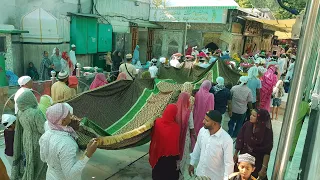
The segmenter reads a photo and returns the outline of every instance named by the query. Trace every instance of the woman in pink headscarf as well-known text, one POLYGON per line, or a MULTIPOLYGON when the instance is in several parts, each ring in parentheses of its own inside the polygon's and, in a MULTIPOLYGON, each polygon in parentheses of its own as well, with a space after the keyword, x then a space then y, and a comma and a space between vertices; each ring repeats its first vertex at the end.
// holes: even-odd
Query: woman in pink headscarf
POLYGON ((193 114, 194 120, 194 127, 196 134, 197 135, 199 131, 203 126, 203 121, 206 114, 206 112, 211 111, 209 110, 214 110, 214 95, 208 91, 211 89, 212 85, 211 81, 205 80, 202 84, 198 92, 196 93, 195 97, 195 101, 193 114))
POLYGON ((104 74, 102 73, 98 73, 98 75, 97 73, 93 82, 92 82, 90 86, 90 90, 97 88, 101 86, 103 86, 107 84, 108 84, 108 83, 104 74))
POLYGON ((260 109, 264 109, 270 112, 271 100, 272 93, 274 88, 278 81, 277 72, 277 67, 273 65, 271 65, 263 76, 261 80, 262 80, 262 87, 260 90, 260 109))
POLYGON ((39 141, 40 147, 40 157, 43 162, 47 163, 48 167, 46 176, 46 180, 57 180, 55 179, 64 180, 70 179, 77 180, 81 180, 81 175, 84 168, 89 159, 97 149, 97 143, 95 139, 93 139, 88 143, 87 148, 84 155, 82 159, 78 160, 77 158, 78 146, 75 140, 77 137, 76 133, 73 128, 68 125, 71 123, 71 113, 69 107, 63 103, 59 103, 47 108, 46 115, 50 129, 45 132, 41 137, 39 141))
POLYGON ((180 156, 180 161, 179 165, 180 167, 180 171, 183 172, 187 169, 189 164, 188 163, 190 160, 190 155, 189 157, 191 146, 191 137, 195 138, 196 140, 196 136, 194 131, 193 114, 191 110, 190 109, 190 94, 186 92, 182 92, 179 96, 177 103, 176 103, 178 110, 176 117, 176 122, 179 124, 180 128, 179 148, 180 156))

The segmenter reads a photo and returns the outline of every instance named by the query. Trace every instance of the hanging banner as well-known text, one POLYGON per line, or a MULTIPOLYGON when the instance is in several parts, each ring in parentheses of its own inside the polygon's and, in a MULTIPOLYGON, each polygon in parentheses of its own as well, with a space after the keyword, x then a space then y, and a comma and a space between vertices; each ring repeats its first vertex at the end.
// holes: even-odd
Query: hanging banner
POLYGON ((151 7, 150 12, 149 21, 160 22, 179 22, 200 23, 221 23, 225 24, 227 20, 227 9, 219 8, 203 8, 199 7, 185 8, 161 8, 151 7))

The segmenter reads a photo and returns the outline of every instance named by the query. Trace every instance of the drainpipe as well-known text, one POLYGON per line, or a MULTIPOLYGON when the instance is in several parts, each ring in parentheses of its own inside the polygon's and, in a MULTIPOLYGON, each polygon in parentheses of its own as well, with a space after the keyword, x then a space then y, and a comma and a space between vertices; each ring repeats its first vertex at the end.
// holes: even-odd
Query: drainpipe
POLYGON ((303 25, 302 26, 302 37, 300 40, 298 54, 291 86, 291 91, 289 95, 284 118, 281 130, 280 138, 276 155, 272 180, 283 180, 285 176, 288 161, 290 153, 295 131, 295 121, 297 118, 299 111, 299 104, 302 99, 302 95, 304 91, 306 86, 307 78, 306 73, 311 70, 308 69, 309 61, 311 55, 311 51, 313 43, 315 39, 315 30, 316 20, 319 15, 318 9, 319 9, 320 0, 310 0, 307 7, 307 10, 303 25))
POLYGON ((78 13, 81 13, 81 0, 78 0, 78 5, 77 3, 78 9, 78 13))

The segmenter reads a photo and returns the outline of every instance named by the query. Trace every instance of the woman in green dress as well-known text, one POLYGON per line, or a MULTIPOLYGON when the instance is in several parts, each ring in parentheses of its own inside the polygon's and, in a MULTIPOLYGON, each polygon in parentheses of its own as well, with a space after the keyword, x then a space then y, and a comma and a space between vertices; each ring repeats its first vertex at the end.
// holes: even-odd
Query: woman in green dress
POLYGON ((40 151, 39 140, 41 136, 44 132, 44 124, 46 120, 44 115, 38 107, 38 104, 36 98, 32 92, 28 90, 21 94, 17 100, 17 104, 19 109, 17 117, 14 141, 14 159, 11 176, 13 180, 45 180, 46 176, 47 165, 41 161, 40 156, 40 151))

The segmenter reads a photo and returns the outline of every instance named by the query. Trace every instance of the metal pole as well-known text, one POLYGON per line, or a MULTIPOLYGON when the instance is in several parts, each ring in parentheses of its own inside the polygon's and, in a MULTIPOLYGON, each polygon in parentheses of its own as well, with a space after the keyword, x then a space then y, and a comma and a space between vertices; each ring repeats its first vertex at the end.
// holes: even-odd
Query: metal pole
POLYGON ((302 29, 303 34, 300 40, 298 55, 297 60, 295 66, 294 74, 291 86, 291 92, 289 95, 282 127, 276 157, 273 174, 271 180, 283 180, 285 176, 285 173, 293 140, 294 135, 296 126, 295 125, 295 121, 298 115, 299 110, 299 104, 302 98, 306 83, 306 74, 310 56, 311 54, 311 47, 313 43, 314 37, 315 24, 317 19, 320 0, 310 0, 308 6, 302 29))
POLYGON ((185 30, 184 41, 183 54, 186 55, 185 52, 186 54, 186 48, 185 50, 187 43, 187 35, 188 23, 186 22, 185 26, 185 30))

